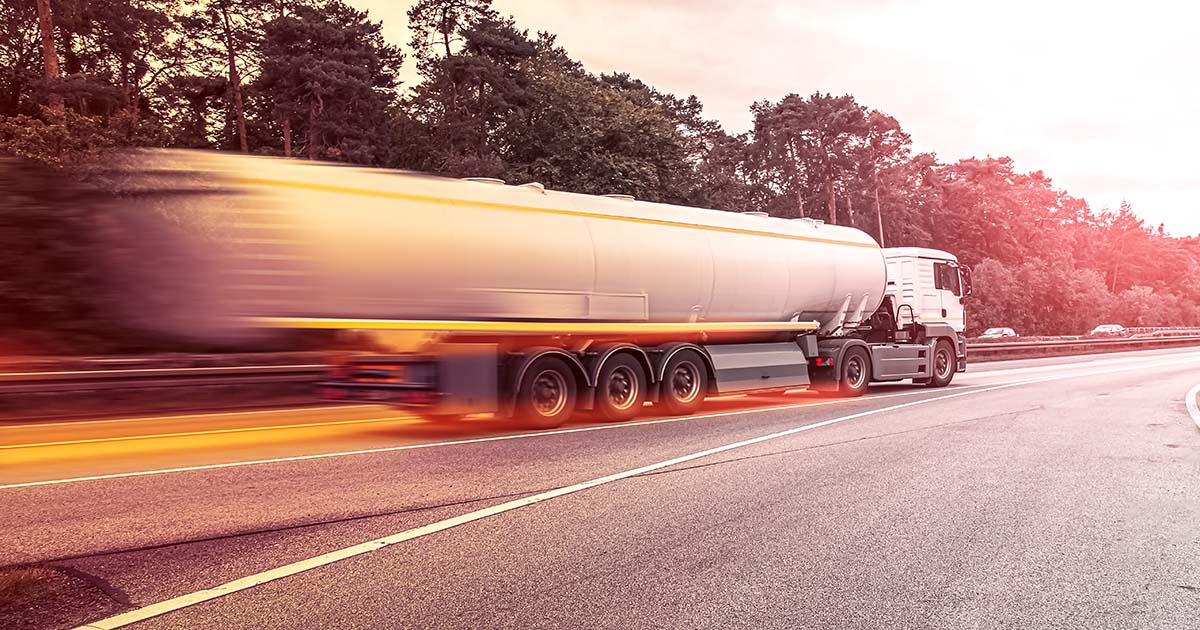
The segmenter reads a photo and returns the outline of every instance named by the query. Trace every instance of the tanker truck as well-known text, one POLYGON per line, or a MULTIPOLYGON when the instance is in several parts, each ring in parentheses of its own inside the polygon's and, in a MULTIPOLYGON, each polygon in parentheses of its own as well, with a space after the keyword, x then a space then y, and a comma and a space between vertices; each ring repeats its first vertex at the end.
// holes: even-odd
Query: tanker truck
POLYGON ((164 151, 139 159, 137 185, 174 191, 149 206, 156 226, 146 229, 159 254, 122 267, 122 274, 167 295, 137 309, 146 324, 220 339, 290 328, 368 331, 389 342, 383 351, 351 357, 335 366, 319 390, 327 398, 387 403, 439 420, 494 413, 535 429, 558 426, 576 413, 607 421, 629 421, 651 405, 657 413, 692 414, 711 396, 807 388, 858 397, 873 382, 910 380, 933 387, 945 387, 966 364, 962 299, 970 294, 970 271, 947 252, 917 248, 882 249, 863 231, 810 219, 774 218, 758 212, 728 212, 641 201, 626 195, 583 195, 484 178, 454 179, 412 173, 212 153, 164 151))

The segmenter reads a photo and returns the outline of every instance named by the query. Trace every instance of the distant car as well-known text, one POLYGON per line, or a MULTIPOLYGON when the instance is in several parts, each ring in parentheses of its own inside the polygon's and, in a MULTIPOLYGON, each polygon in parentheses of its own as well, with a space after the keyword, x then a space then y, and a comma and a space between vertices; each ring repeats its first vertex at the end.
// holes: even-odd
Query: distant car
POLYGON ((1125 327, 1117 324, 1103 324, 1094 328, 1089 334, 1089 336, 1098 337, 1123 337, 1128 335, 1127 331, 1125 327))
POLYGON ((995 339, 1015 337, 1019 336, 1012 328, 1002 327, 988 328, 977 338, 982 339, 995 339))

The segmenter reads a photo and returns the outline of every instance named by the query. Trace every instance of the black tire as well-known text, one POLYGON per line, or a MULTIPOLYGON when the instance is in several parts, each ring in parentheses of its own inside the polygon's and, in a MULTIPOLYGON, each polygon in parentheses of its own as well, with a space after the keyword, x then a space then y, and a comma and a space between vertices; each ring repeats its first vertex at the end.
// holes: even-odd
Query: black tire
POLYGON ((648 381, 645 370, 637 359, 626 353, 619 353, 609 358, 602 367, 597 378, 593 414, 596 419, 607 422, 620 422, 630 420, 639 414, 647 397, 648 381))
POLYGON ((708 375, 705 362, 699 354, 692 350, 681 350, 670 358, 665 367, 660 388, 659 402, 670 415, 685 415, 693 413, 702 406, 708 389, 708 375))
POLYGON ((530 364, 523 377, 516 396, 514 408, 514 420, 521 427, 535 429, 545 429, 559 427, 570 418, 575 409, 577 397, 577 383, 575 374, 563 359, 553 356, 544 356, 535 360, 530 364))
POLYGON ((927 387, 945 387, 951 383, 957 367, 957 357, 953 345, 944 339, 935 343, 931 378, 925 383, 927 387))
POLYGON ((871 378, 871 363, 868 353, 862 347, 851 347, 842 355, 839 373, 838 391, 840 396, 849 397, 857 397, 862 395, 867 391, 871 378))

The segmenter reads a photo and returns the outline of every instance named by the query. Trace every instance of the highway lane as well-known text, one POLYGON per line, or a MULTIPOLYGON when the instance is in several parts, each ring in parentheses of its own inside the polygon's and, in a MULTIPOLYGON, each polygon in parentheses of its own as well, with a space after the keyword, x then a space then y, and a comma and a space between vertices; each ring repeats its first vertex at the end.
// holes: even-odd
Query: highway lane
MULTIPOLYGON (((255 465, 0 490, 6 504, 4 562, 47 562, 104 578, 127 600, 143 605, 520 497, 795 427, 910 403, 917 404, 756 444, 509 512, 155 618, 144 627, 296 627, 299 613, 307 625, 410 626, 717 626, 840 627, 984 626, 1089 623, 1091 627, 1167 625, 1197 611, 1197 489, 1198 436, 1182 397, 1200 378, 1200 352, 991 364, 946 390, 891 386, 858 401, 789 399, 809 406, 771 411, 721 410, 729 415, 591 430, 587 424, 549 435, 255 465), (1061 379, 975 392, 1024 379, 1061 379)), ((412 427, 374 432, 375 445, 430 444, 428 436, 405 435, 412 427)), ((75 622, 121 609, 111 606, 82 610, 75 622)), ((505 434, 486 426, 467 439, 485 440, 505 434)))
MULTIPOLYGON (((297 456, 514 433, 508 426, 484 418, 449 426, 432 424, 390 408, 376 405, 321 406, 302 408, 105 418, 81 421, 19 422, 0 423, 0 485, 54 479, 297 456)), ((1112 354, 996 362, 970 366, 970 372, 958 376, 955 384, 981 384, 1007 374, 1033 374, 1066 366, 1073 368, 1095 367, 1181 354, 1181 350, 1160 350, 1112 354)), ((817 401, 815 394, 802 393, 770 398, 737 398, 710 403, 710 410, 728 410, 817 401)), ((875 387, 873 395, 885 395, 904 385, 875 387)))

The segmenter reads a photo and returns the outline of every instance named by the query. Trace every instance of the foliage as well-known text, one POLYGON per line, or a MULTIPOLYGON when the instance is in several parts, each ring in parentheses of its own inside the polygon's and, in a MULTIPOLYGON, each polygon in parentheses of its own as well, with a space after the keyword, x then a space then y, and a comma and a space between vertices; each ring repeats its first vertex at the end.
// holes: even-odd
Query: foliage
POLYGON ((697 97, 667 94, 626 73, 592 74, 546 33, 531 34, 483 0, 418 0, 408 14, 413 37, 406 51, 422 79, 402 93, 397 82, 403 51, 383 38, 381 24, 341 0, 51 0, 62 78, 46 79, 34 0, 9 0, 0 7, 0 154, 49 167, 21 183, 15 173, 31 166, 6 162, 1 238, 14 257, 3 280, 4 327, 103 332, 92 304, 104 297, 86 281, 86 230, 66 230, 67 223, 99 220, 54 207, 66 197, 49 195, 55 179, 71 180, 105 161, 108 152, 134 146, 170 146, 236 150, 420 170, 455 176, 493 176, 517 183, 536 180, 553 189, 594 194, 625 193, 647 200, 739 211, 766 211, 784 217, 808 216, 862 229, 889 246, 926 246, 950 251, 975 268, 975 295, 968 310, 969 331, 1005 325, 1026 334, 1078 334, 1106 321, 1131 325, 1200 324, 1200 239, 1173 238, 1142 222, 1129 204, 1098 211, 1054 185, 1046 173, 1021 171, 1009 158, 987 156, 944 163, 931 153, 913 153, 910 137, 897 119, 846 96, 818 92, 753 103, 753 131, 734 136, 706 117, 697 97), (56 94, 66 103, 62 112, 46 106, 56 94), (16 246, 22 234, 42 249, 16 246), (47 294, 20 297, 36 285, 47 294), (48 187, 40 198, 34 184, 48 187))

